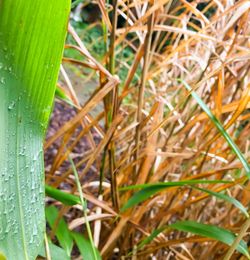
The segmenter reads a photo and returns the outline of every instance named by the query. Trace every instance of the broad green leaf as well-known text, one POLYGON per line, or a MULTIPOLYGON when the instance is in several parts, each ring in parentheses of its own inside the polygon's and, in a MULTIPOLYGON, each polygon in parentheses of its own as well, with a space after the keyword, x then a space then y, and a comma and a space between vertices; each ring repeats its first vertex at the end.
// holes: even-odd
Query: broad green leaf
POLYGON ((83 259, 90 260, 95 259, 100 260, 102 259, 100 254, 98 250, 95 247, 95 256, 93 252, 92 246, 89 240, 88 240, 82 235, 78 233, 74 232, 72 232, 72 235, 75 241, 83 259))
POLYGON ((191 94, 193 97, 203 110, 208 116, 213 123, 221 134, 225 139, 236 155, 241 162, 244 168, 249 179, 250 179, 250 166, 238 147, 223 127, 223 126, 217 118, 216 118, 208 107, 202 100, 192 89, 184 80, 178 80, 182 83, 183 83, 187 90, 191 92, 191 94))
MULTIPOLYGON (((57 246, 50 242, 49 243, 49 248, 51 259, 52 260, 70 260, 70 258, 67 254, 65 250, 57 246)), ((46 254, 45 249, 43 244, 42 250, 39 251, 39 255, 43 257, 46 257, 46 254)))
MULTIPOLYGON (((69 257, 71 254, 72 249, 73 245, 73 240, 69 230, 67 224, 63 218, 61 218, 58 224, 56 229, 55 234, 59 242, 63 249, 65 249, 66 252, 69 257)), ((53 229, 54 226, 59 213, 58 214, 58 209, 54 206, 48 206, 50 207, 46 207, 45 211, 46 215, 46 218, 51 228, 53 229)))
POLYGON ((66 205, 72 206, 73 205, 80 204, 81 202, 79 197, 72 194, 68 193, 62 191, 47 185, 45 185, 45 189, 46 195, 61 202, 66 205))
POLYGON ((70 7, 70 0, 44 0, 40 1, 26 0, 0 0, 0 124, 0 170, 1 174, 0 181, 0 252, 5 255, 7 259, 35 259, 43 241, 45 228, 44 203, 44 182, 43 149, 43 140, 49 117, 53 100, 67 27, 67 23, 70 7))
POLYGON ((160 183, 150 184, 135 185, 122 188, 121 190, 140 189, 142 189, 141 190, 137 192, 128 200, 126 204, 122 207, 121 212, 123 212, 129 208, 130 208, 144 201, 150 197, 150 196, 154 195, 159 192, 168 188, 173 187, 188 185, 200 184, 215 183, 229 183, 226 181, 206 180, 186 180, 188 181, 170 182, 164 182, 160 183))
MULTIPOLYGON (((215 240, 222 242, 230 246, 234 241, 236 237, 231 231, 212 225, 204 224, 193 221, 179 221, 169 226, 169 227, 180 231, 189 232, 198 235, 214 239, 215 240)), ((247 245, 244 241, 241 241, 236 250, 243 254, 249 258, 249 255, 247 245)))
POLYGON ((236 207, 237 207, 248 219, 249 215, 245 207, 237 200, 236 199, 225 194, 220 193, 205 189, 196 187, 192 187, 194 188, 209 194, 218 198, 226 201, 232 204, 236 207))

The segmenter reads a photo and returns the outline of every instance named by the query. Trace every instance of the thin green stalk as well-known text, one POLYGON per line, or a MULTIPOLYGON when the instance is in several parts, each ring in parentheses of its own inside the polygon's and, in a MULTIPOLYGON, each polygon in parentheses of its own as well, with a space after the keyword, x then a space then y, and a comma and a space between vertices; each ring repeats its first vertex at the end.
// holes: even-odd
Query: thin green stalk
POLYGON ((93 252, 94 258, 96 260, 98 259, 96 254, 95 247, 91 230, 89 222, 87 216, 87 203, 83 195, 83 194, 79 178, 77 170, 73 161, 70 156, 68 158, 71 164, 72 168, 75 178, 77 186, 83 211, 86 225, 88 236, 90 240, 92 252, 93 252))

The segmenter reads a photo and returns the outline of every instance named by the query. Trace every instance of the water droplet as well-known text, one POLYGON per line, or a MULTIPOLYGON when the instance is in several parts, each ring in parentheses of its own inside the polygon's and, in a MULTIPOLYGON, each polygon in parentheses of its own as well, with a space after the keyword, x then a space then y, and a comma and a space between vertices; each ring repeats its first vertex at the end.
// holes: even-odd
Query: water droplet
POLYGON ((8 109, 9 110, 10 110, 14 109, 15 105, 15 102, 13 101, 9 104, 8 109))
POLYGON ((7 83, 5 82, 5 78, 3 77, 0 78, 0 83, 3 84, 7 83))

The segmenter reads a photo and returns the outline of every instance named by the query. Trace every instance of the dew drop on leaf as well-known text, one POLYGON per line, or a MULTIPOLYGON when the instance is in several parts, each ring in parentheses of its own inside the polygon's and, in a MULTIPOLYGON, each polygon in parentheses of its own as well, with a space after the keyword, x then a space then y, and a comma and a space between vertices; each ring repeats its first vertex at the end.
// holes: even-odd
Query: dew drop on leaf
POLYGON ((9 104, 8 109, 9 110, 10 110, 14 109, 15 105, 15 102, 13 101, 9 104))
POLYGON ((5 78, 3 77, 0 78, 0 83, 3 84, 5 84, 5 78))

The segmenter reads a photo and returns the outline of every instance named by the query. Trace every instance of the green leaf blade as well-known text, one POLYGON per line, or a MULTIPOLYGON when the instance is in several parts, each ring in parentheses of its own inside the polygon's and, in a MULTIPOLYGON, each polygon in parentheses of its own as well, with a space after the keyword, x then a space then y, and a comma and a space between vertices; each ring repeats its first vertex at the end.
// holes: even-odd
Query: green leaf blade
POLYGON ((246 209, 239 201, 232 197, 229 197, 228 195, 220 193, 205 189, 201 188, 193 187, 194 188, 209 194, 218 198, 226 201, 230 203, 236 207, 237 207, 248 219, 249 215, 246 209))
POLYGON ((185 87, 188 91, 190 91, 192 96, 203 110, 207 115, 216 127, 222 136, 224 137, 228 144, 241 162, 246 172, 247 177, 250 179, 250 166, 248 162, 238 147, 234 142, 230 136, 226 131, 223 126, 220 122, 213 114, 206 104, 203 101, 193 90, 184 80, 179 80, 181 79, 177 80, 180 81, 185 87))
MULTIPOLYGON (((51 260, 70 260, 70 258, 67 254, 65 250, 55 245, 51 242, 47 243, 49 244, 49 250, 51 258, 51 260)), ((46 258, 46 253, 44 245, 40 251, 39 250, 39 255, 45 258, 46 258)))
MULTIPOLYGON (((71 236, 71 233, 68 228, 67 224, 63 218, 61 218, 56 229, 55 234, 61 246, 65 251, 69 257, 70 257, 73 246, 73 240, 71 236)), ((46 207, 45 211, 46 213, 46 218, 52 230, 56 222, 56 220, 58 216, 59 215, 58 210, 55 206, 49 206, 51 207, 46 207)))
POLYGON ((71 206, 73 205, 80 204, 81 202, 79 197, 69 193, 64 192, 60 190, 47 185, 45 185, 45 189, 46 195, 50 197, 55 199, 56 200, 61 202, 65 205, 71 206))
POLYGON ((0 251, 9 259, 34 259, 37 255, 43 241, 45 228, 44 205, 44 191, 43 140, 51 109, 64 43, 70 6, 70 1, 34 1, 28 0, 6 1, 0 0, 0 110, 0 169, 1 173, 0 184, 0 251))
POLYGON ((78 233, 74 232, 72 232, 72 235, 75 241, 83 259, 95 259, 100 260, 102 259, 100 254, 98 250, 98 249, 95 248, 95 254, 93 253, 93 249, 90 241, 88 240, 82 235, 78 233))
POLYGON ((214 180, 185 180, 187 181, 170 182, 166 182, 151 184, 134 185, 123 188, 122 189, 122 190, 141 189, 141 190, 137 192, 128 200, 126 204, 122 207, 121 212, 123 212, 132 207, 144 201, 157 193, 158 193, 166 189, 171 187, 175 187, 187 185, 202 184, 208 184, 215 183, 213 184, 220 183, 228 183, 228 181, 218 180, 220 181, 214 180))
MULTIPOLYGON (((168 226, 171 228, 179 230, 179 231, 190 232, 190 233, 206 237, 222 242, 230 246, 234 242, 235 236, 231 231, 212 225, 204 224, 193 221, 180 221, 168 226)), ((237 248, 238 251, 248 257, 249 257, 249 255, 247 245, 244 241, 241 241, 237 248)))

